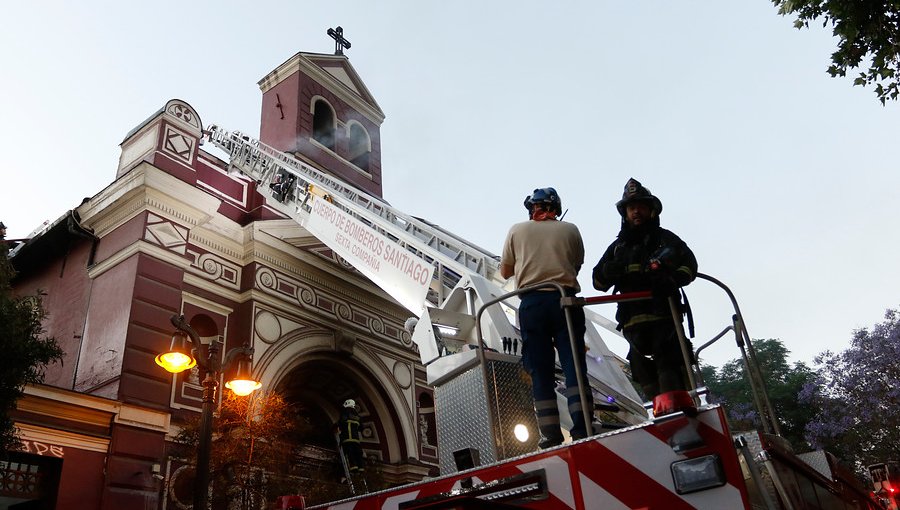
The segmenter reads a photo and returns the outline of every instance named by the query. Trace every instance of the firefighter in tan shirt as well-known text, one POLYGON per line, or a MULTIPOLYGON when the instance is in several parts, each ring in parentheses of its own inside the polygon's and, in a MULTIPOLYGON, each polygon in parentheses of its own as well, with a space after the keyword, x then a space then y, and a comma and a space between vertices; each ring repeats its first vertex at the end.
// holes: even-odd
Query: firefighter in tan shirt
MULTIPOLYGON (((560 295, 558 290, 551 288, 528 292, 520 296, 519 321, 523 344, 523 365, 532 378, 532 387, 535 410, 541 434, 540 447, 547 448, 561 444, 563 440, 556 401, 555 384, 555 348, 565 375, 568 409, 574 423, 571 433, 573 440, 588 437, 577 380, 575 364, 580 362, 582 373, 586 374, 584 339, 585 327, 584 310, 579 307, 571 308, 577 351, 573 354, 564 312, 560 305, 560 295)), ((505 241, 501 258, 501 274, 505 279, 515 275, 518 289, 543 282, 555 282, 563 286, 567 295, 572 296, 581 290, 576 278, 584 258, 583 241, 576 225, 556 220, 562 210, 560 197, 553 188, 540 188, 525 199, 525 206, 529 212, 529 221, 512 225, 505 241)), ((590 388, 584 388, 589 406, 593 406, 590 388)))

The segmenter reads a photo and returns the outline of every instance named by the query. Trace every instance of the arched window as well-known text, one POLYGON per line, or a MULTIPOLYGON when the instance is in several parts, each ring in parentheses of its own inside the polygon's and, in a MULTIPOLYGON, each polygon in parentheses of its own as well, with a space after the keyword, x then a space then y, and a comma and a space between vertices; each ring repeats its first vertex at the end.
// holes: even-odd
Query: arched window
POLYGON ((314 105, 313 118, 313 138, 322 145, 333 151, 335 148, 335 114, 329 105, 323 100, 317 100, 314 105))
POLYGON ((368 172, 370 159, 371 147, 371 143, 367 132, 360 124, 353 122, 349 127, 349 158, 352 163, 363 171, 368 172))

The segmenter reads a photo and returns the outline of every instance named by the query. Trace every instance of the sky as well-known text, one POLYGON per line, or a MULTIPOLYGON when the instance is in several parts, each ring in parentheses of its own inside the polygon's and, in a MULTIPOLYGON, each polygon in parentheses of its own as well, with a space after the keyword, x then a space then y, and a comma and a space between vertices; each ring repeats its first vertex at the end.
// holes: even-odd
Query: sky
MULTIPOLYGON (((836 41, 821 24, 799 31, 768 0, 704 2, 498 1, 186 2, 17 2, 4 6, 5 23, 0 35, 0 218, 8 228, 7 239, 25 237, 45 220, 53 221, 113 181, 124 135, 173 98, 189 102, 206 124, 258 135, 261 97, 257 81, 298 51, 332 53, 335 47, 325 30, 340 25, 352 47, 345 52, 386 115, 381 134, 384 197, 396 208, 431 221, 497 254, 510 224, 526 219, 523 198, 537 187, 555 186, 586 243, 586 262, 580 276, 585 295, 592 295, 589 272, 619 229, 615 204, 630 176, 645 184, 663 202, 662 225, 678 234, 695 252, 702 272, 723 281, 734 292, 752 338, 780 338, 791 353, 791 361, 810 364, 819 352, 846 350, 854 330, 881 322, 886 309, 900 306, 900 241, 895 224, 900 174, 897 167, 900 104, 880 105, 871 89, 852 86, 852 78, 832 79, 825 72, 836 41)), ((703 280, 687 288, 697 326, 696 347, 729 326, 732 308, 725 293, 703 280)), ((703 360, 717 366, 740 355, 729 335, 702 353, 703 360)), ((624 357, 625 343, 608 337, 610 347, 624 357)), ((612 318, 612 304, 594 310, 612 318)))

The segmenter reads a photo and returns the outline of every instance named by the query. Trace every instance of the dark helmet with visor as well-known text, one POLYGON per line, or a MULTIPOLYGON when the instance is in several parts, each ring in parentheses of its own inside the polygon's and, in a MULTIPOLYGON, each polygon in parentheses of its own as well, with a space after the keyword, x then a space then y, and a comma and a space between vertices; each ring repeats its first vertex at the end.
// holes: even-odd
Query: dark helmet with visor
POLYGON ((548 210, 553 211, 559 216, 562 212, 561 200, 555 189, 551 187, 535 189, 532 194, 525 198, 524 204, 530 215, 535 204, 540 204, 545 205, 548 210))
POLYGON ((633 178, 630 178, 624 188, 622 199, 615 204, 620 215, 624 218, 626 213, 625 208, 629 203, 638 202, 646 202, 657 216, 660 214, 663 208, 661 201, 650 192, 650 190, 643 186, 640 182, 633 178))

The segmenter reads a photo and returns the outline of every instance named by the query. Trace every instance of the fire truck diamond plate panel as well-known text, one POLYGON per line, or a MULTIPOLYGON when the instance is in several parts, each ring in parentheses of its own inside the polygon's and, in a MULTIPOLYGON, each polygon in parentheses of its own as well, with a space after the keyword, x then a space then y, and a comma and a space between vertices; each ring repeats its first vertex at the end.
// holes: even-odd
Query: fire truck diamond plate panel
POLYGON ((464 371, 435 389, 437 424, 440 445, 439 460, 442 474, 456 472, 453 452, 470 447, 478 450, 481 465, 535 451, 538 437, 529 381, 516 357, 502 356, 511 360, 489 360, 487 364, 488 381, 487 388, 489 395, 485 395, 485 385, 481 368, 476 366, 464 371), (513 431, 516 424, 523 424, 529 431, 529 438, 522 443, 515 438, 513 431), (495 414, 495 431, 491 433, 489 415, 492 410, 495 414), (497 457, 495 458, 492 438, 497 438, 497 457))

